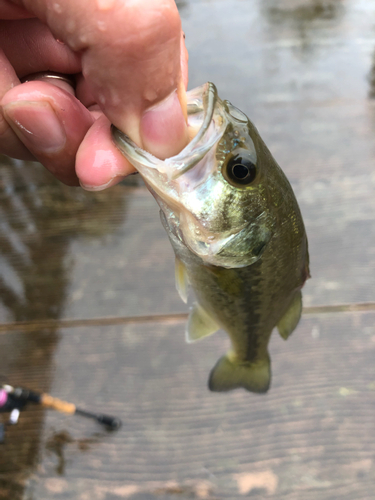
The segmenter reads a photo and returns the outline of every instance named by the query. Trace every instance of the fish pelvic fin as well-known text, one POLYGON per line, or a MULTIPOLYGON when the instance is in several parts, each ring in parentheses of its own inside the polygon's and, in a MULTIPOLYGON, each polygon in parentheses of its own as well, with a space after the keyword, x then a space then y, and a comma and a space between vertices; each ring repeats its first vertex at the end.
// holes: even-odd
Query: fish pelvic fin
POLYGON ((302 294, 300 290, 295 294, 289 307, 277 325, 278 330, 281 337, 286 341, 296 327, 300 319, 302 311, 302 294))
POLYGON ((208 314, 204 308, 197 303, 195 303, 190 313, 187 325, 186 334, 186 340, 189 344, 212 334, 216 332, 220 327, 213 318, 208 314))
POLYGON ((176 288, 183 302, 187 304, 188 294, 188 289, 189 283, 186 268, 182 261, 176 256, 175 263, 175 282, 176 288))
POLYGON ((229 352, 219 360, 210 373, 208 384, 209 389, 214 392, 223 392, 230 391, 237 388, 243 388, 251 392, 258 393, 266 393, 269 389, 271 378, 270 358, 267 352, 266 356, 254 362, 247 362, 239 361, 233 353, 229 352))

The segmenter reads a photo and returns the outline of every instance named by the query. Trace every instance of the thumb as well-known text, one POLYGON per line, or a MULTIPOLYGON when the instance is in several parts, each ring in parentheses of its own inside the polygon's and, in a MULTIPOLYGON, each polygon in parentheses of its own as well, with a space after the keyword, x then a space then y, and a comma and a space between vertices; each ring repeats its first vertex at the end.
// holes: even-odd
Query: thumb
POLYGON ((188 81, 188 54, 185 45, 183 32, 181 35, 181 48, 180 52, 181 62, 181 79, 177 90, 172 92, 169 96, 154 106, 145 111, 141 119, 140 128, 141 141, 145 149, 151 152, 156 156, 162 159, 176 155, 186 146, 189 141, 187 127, 187 118, 186 89, 188 81))
POLYGON ((185 147, 188 142, 187 126, 177 91, 174 91, 166 98, 154 106, 145 111, 141 119, 140 130, 142 145, 144 149, 151 152, 155 156, 162 159, 176 155, 185 147))

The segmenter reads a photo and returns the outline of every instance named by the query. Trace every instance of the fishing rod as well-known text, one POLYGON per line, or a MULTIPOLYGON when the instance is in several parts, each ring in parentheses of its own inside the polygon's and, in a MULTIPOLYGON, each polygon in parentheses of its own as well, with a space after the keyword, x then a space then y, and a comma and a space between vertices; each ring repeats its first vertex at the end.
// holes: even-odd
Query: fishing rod
POLYGON ((0 387, 0 412, 10 412, 9 424, 17 424, 20 412, 26 404, 30 402, 60 412, 72 415, 78 415, 92 419, 112 430, 118 430, 122 424, 121 420, 115 417, 104 414, 90 412, 82 409, 71 403, 53 397, 46 393, 39 393, 20 387, 14 387, 8 384, 2 384, 0 387))

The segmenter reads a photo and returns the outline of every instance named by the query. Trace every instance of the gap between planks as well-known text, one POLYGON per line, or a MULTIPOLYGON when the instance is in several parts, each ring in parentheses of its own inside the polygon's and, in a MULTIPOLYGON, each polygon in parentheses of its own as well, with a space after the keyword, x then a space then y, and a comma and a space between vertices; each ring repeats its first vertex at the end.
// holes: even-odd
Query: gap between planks
MULTIPOLYGON (((188 313, 176 313, 174 314, 146 315, 142 316, 106 317, 78 319, 56 319, 36 320, 8 323, 0 323, 0 334, 4 334, 13 331, 33 331, 45 328, 49 329, 64 328, 86 327, 91 326, 107 326, 151 322, 161 322, 176 323, 186 321, 188 317, 188 313)), ((349 312, 366 312, 375 311, 375 302, 361 303, 321 306, 308 306, 303 308, 303 315, 332 313, 349 312)))

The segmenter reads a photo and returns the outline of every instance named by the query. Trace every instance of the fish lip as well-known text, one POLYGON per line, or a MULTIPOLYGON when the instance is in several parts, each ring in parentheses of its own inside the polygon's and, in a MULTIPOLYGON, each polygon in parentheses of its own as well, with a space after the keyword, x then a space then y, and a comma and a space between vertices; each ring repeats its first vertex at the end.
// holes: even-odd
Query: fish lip
POLYGON ((214 141, 211 140, 205 141, 210 125, 214 117, 215 108, 218 100, 218 95, 216 86, 212 83, 208 82, 202 97, 204 108, 204 118, 201 126, 197 134, 183 150, 177 155, 165 160, 166 163, 173 163, 173 172, 172 179, 176 179, 194 167, 205 155, 211 148, 214 141), (191 155, 190 161, 186 164, 186 155, 191 155))
POLYGON ((188 102, 188 117, 194 114, 194 110, 200 109, 197 100, 201 98, 204 115, 202 123, 197 134, 182 151, 178 154, 165 160, 161 160, 138 146, 123 132, 112 124, 111 129, 112 138, 115 144, 120 151, 127 159, 131 163, 147 178, 147 169, 156 169, 160 173, 166 175, 168 181, 174 180, 193 168, 201 160, 217 141, 222 134, 226 125, 226 120, 225 115, 221 109, 221 101, 218 95, 216 87, 212 82, 207 83, 187 93, 188 97, 193 97, 192 102, 188 102), (215 121, 215 132, 210 134, 211 124, 215 121))

